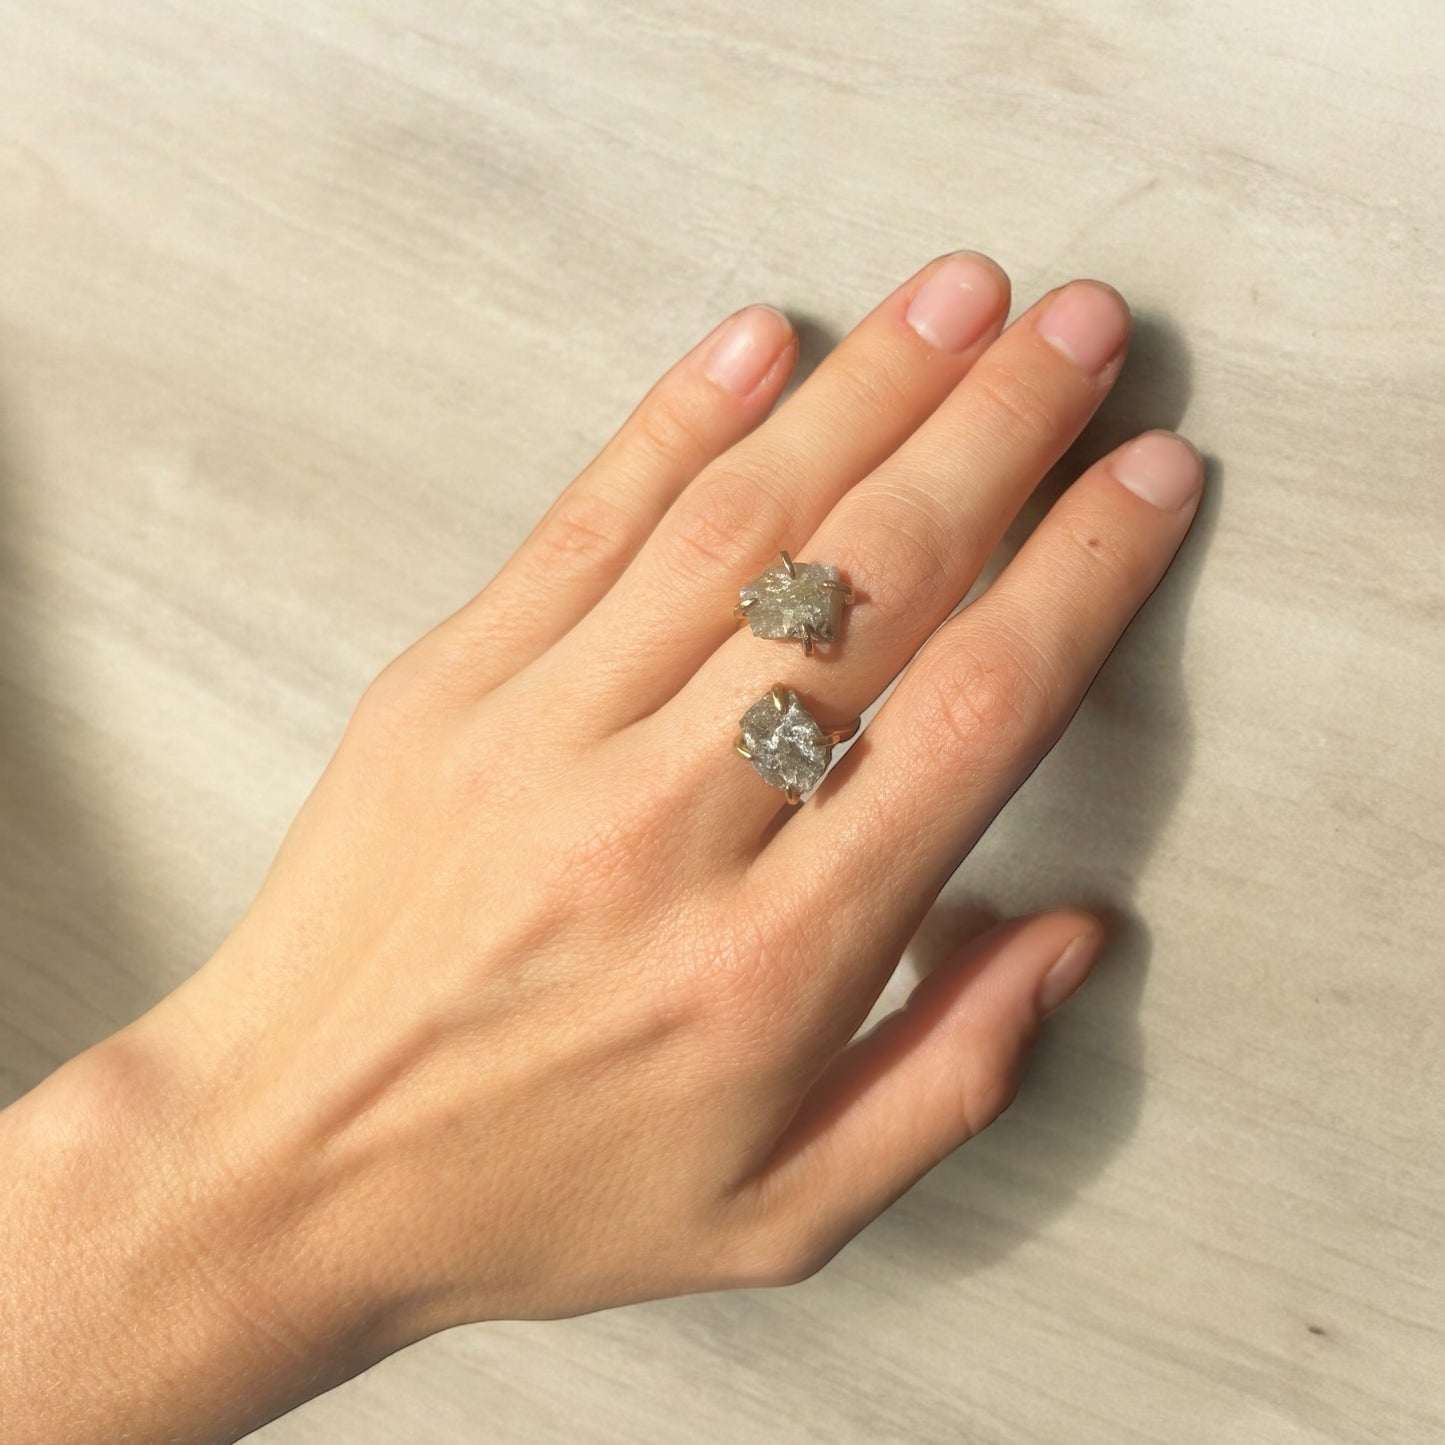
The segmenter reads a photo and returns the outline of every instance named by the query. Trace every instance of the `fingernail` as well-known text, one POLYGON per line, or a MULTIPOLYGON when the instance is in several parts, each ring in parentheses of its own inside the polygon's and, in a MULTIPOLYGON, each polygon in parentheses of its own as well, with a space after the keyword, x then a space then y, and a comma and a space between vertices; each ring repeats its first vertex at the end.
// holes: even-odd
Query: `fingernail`
POLYGON ((794 334, 791 324, 783 313, 770 306, 759 304, 747 307, 731 319, 713 345, 705 362, 705 374, 722 389, 738 397, 747 396, 762 382, 794 334))
POLYGON ((912 299, 905 314, 906 321, 931 347, 948 352, 961 352, 977 341, 1002 308, 1005 290, 998 269, 984 257, 972 252, 959 252, 941 262, 912 299))
POLYGON ((1041 1016, 1046 1017, 1062 1006, 1080 987, 1088 976, 1099 954, 1103 940, 1103 932, 1092 930, 1074 938, 1051 967, 1040 985, 1037 1004, 1041 1016))
POLYGON ((1042 337, 1088 374, 1097 373, 1119 352, 1129 333, 1129 315, 1127 307, 1116 291, 1100 283, 1080 281, 1068 284, 1041 313, 1036 324, 1042 337))
POLYGON ((1173 433, 1158 430, 1141 436, 1124 448, 1112 463, 1113 474, 1125 487, 1157 508, 1170 512, 1179 511, 1193 499, 1202 486, 1202 463, 1199 453, 1187 440, 1173 433))

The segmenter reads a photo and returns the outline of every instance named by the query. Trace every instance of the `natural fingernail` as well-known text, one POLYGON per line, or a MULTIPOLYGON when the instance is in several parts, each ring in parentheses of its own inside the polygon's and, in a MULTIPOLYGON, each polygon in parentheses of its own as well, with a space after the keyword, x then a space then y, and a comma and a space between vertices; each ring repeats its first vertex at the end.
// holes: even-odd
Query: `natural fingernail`
POLYGON ((1166 511, 1179 511, 1193 499, 1201 488, 1203 476, 1202 462, 1199 453, 1187 440, 1171 432, 1155 431, 1138 437, 1121 451, 1112 463, 1113 474, 1125 487, 1154 506, 1166 511))
POLYGON ((957 252, 939 264, 910 302, 904 319, 933 348, 949 352, 961 352, 978 340, 1003 307, 1006 289, 1000 270, 984 257, 972 252, 957 252))
POLYGON ((1074 938, 1051 967, 1041 983, 1036 1004, 1040 1015, 1046 1017, 1062 1006, 1081 986, 1089 974, 1100 952, 1103 940, 1103 931, 1091 930, 1074 938))
POLYGON ((738 397, 747 396, 763 381, 794 334, 791 324, 783 313, 770 306, 759 304, 747 307, 731 319, 713 345, 705 361, 705 374, 722 389, 738 397))
POLYGON ((1110 287, 1091 281, 1077 281, 1066 286, 1041 313, 1036 324, 1042 337, 1088 374, 1098 373, 1119 352, 1127 338, 1129 327, 1129 311, 1121 296, 1110 287))

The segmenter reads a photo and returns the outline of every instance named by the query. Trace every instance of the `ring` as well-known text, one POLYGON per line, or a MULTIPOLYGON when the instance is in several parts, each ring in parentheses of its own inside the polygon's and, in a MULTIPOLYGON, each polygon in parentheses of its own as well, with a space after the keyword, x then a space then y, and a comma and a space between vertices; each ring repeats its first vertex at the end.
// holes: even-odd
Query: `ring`
POLYGON ((809 563, 794 563, 787 551, 780 552, 781 563, 770 568, 740 590, 734 614, 739 621, 746 620, 756 637, 798 640, 807 654, 811 654, 816 643, 834 641, 840 626, 844 607, 854 602, 854 589, 840 579, 838 567, 809 563))
POLYGON ((741 731, 734 743, 735 750, 770 784, 783 790, 788 804, 795 804, 822 779, 827 770, 834 746, 856 734, 861 718, 842 728, 825 729, 815 720, 794 692, 779 684, 746 711, 740 722, 741 731))

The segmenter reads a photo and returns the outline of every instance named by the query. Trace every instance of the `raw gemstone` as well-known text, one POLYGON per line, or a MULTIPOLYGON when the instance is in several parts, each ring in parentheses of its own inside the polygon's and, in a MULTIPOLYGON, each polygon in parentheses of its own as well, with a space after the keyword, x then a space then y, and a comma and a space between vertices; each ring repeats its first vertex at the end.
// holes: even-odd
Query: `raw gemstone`
POLYGON ((778 708, 770 693, 748 709, 740 722, 743 744, 751 755, 751 764, 767 782, 781 789, 794 789, 800 794, 810 791, 825 775, 831 751, 830 740, 791 690, 784 690, 784 708, 778 708))
POLYGON ((794 563, 792 577, 784 565, 775 565, 740 590, 750 628, 756 637, 804 640, 810 628, 817 641, 832 641, 836 636, 842 617, 844 598, 840 590, 821 584, 840 581, 838 568, 824 564, 794 563))

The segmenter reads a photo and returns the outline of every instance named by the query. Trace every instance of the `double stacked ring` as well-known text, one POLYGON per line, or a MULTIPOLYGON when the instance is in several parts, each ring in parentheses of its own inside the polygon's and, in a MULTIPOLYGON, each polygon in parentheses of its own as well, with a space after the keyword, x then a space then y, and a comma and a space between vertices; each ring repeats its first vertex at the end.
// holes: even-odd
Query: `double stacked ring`
MULTIPOLYGON (((743 715, 734 748, 771 785, 782 790, 789 805, 796 804, 821 781, 828 768, 834 746, 856 734, 861 719, 836 729, 820 725, 793 691, 778 683, 743 715)), ((779 563, 742 588, 734 612, 739 621, 747 620, 754 637, 799 641, 808 656, 817 644, 838 639, 844 608, 854 602, 854 592, 832 565, 795 563, 785 550, 779 563)))

